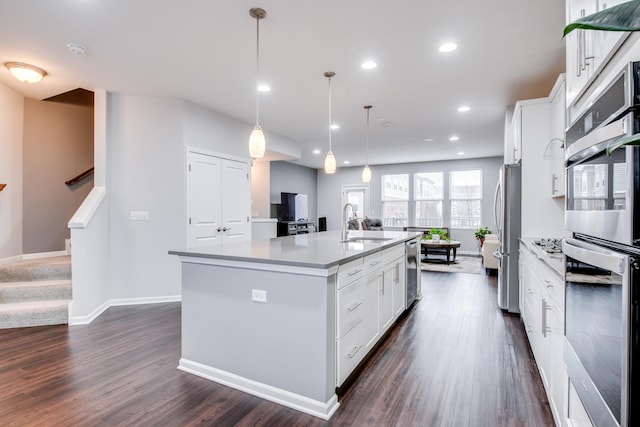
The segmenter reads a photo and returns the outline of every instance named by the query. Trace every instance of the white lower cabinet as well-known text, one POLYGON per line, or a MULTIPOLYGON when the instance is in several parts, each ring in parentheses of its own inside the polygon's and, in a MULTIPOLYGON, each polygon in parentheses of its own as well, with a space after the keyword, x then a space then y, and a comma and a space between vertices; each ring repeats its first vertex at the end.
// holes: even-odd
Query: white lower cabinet
POLYGON ((524 308, 521 315, 524 325, 549 401, 556 425, 563 426, 566 415, 566 404, 568 392, 568 379, 563 360, 564 308, 564 282, 562 277, 541 260, 522 243, 520 249, 521 270, 520 281, 520 289, 525 293, 522 301, 524 308))
POLYGON ((340 266, 338 272, 338 281, 336 289, 337 308, 336 317, 336 340, 337 386, 341 385, 405 309, 405 260, 404 243, 397 245, 340 266))
POLYGON ((569 381, 569 386, 567 412, 566 425, 570 427, 592 427, 593 425, 588 414, 581 401, 572 383, 569 381))

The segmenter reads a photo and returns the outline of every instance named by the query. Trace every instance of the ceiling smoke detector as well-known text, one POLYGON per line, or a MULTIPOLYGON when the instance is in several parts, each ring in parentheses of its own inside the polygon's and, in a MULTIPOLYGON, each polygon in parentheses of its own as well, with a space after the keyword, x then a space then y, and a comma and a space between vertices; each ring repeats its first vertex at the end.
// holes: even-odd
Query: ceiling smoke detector
POLYGON ((86 52, 86 48, 83 46, 79 44, 75 43, 68 43, 67 46, 70 52, 77 55, 84 55, 86 52))

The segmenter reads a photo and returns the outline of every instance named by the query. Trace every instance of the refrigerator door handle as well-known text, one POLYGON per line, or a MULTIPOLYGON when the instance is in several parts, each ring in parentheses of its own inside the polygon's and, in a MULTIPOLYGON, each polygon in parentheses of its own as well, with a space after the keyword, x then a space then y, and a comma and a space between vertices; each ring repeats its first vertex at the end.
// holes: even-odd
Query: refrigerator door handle
POLYGON ((502 231, 501 229, 500 231, 500 221, 498 217, 500 216, 498 212, 498 197, 500 194, 500 181, 499 179, 496 185, 496 194, 494 194, 493 199, 493 219, 495 220, 496 224, 496 229, 498 233, 498 235, 501 235, 502 231))

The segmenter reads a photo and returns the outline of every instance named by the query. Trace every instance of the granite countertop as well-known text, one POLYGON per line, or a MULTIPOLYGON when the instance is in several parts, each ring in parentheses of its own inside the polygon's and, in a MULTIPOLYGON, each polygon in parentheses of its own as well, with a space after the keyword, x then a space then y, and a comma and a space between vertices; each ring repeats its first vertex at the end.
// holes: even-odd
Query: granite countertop
POLYGON ((170 250, 169 254, 185 257, 194 257, 233 261, 274 264, 325 269, 370 254, 377 252, 397 244, 422 236, 422 232, 382 231, 365 231, 349 230, 348 239, 366 238, 383 239, 385 240, 357 240, 342 242, 340 231, 333 231, 303 234, 242 242, 236 242, 214 246, 170 250))
POLYGON ((565 269, 564 264, 564 255, 561 253, 554 254, 550 254, 541 249, 538 245, 534 244, 534 241, 540 240, 540 238, 520 238, 520 242, 524 244, 538 259, 545 263, 560 276, 564 278, 564 273, 565 269))

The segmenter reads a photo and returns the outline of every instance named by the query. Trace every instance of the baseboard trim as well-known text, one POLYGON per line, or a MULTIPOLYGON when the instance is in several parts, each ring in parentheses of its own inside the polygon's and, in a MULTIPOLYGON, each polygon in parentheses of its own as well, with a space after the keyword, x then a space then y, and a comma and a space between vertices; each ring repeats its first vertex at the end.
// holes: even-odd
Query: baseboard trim
POLYGON ((29 260, 52 257, 63 256, 71 254, 65 250, 61 251, 57 251, 27 254, 23 254, 6 258, 0 260, 0 265, 10 263, 29 260))
POLYGON ((110 307, 151 304, 173 302, 181 302, 181 295, 174 295, 172 296, 151 297, 145 298, 116 299, 108 300, 99 306, 86 316, 72 316, 72 308, 73 302, 69 304, 69 325, 73 326, 76 325, 87 325, 92 322, 110 307))
POLYGON ((326 402, 319 401, 294 393, 249 379, 196 362, 181 358, 179 362, 178 369, 191 374, 216 382, 276 403, 308 414, 328 421, 338 408, 340 404, 335 394, 326 402))
POLYGON ((136 305, 151 304, 173 302, 181 302, 181 295, 174 295, 172 296, 146 297, 140 298, 116 299, 109 300, 109 306, 121 306, 136 305))
POLYGON ((103 303, 95 309, 87 316, 72 316, 73 308, 73 300, 69 305, 69 326, 87 325, 94 321, 98 317, 105 311, 110 307, 109 300, 103 303))

